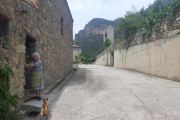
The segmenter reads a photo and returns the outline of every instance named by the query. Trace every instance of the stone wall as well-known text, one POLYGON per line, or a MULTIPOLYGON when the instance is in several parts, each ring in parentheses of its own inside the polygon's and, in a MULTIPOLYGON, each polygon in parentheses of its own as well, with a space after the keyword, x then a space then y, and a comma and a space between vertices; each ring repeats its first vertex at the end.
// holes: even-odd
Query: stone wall
POLYGON ((69 72, 73 70, 73 46, 72 48, 73 42, 73 20, 67 4, 67 0, 55 0, 51 1, 47 0, 37 0, 38 9, 29 4, 23 0, 0 0, 0 6, 1 10, 5 12, 12 19, 8 21, 8 34, 5 36, 8 47, 4 48, 1 48, 0 53, 0 65, 5 66, 5 64, 11 67, 14 71, 15 75, 11 77, 11 94, 18 94, 21 99, 24 95, 24 89, 25 79, 23 70, 26 63, 25 55, 26 53, 26 48, 25 44, 27 35, 31 36, 36 42, 35 46, 35 50, 40 54, 43 65, 43 76, 45 87, 49 85, 63 76, 69 72), (61 32, 61 20, 63 17, 63 35, 61 32), (21 8, 26 9, 27 13, 22 13, 20 10, 21 8))

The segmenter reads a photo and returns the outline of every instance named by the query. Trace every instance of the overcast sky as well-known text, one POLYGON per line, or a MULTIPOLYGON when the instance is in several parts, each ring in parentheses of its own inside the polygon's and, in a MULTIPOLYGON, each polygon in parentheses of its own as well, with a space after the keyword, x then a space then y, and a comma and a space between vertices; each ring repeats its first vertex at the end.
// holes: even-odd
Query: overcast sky
POLYGON ((114 20, 119 17, 123 17, 125 15, 126 11, 131 10, 132 6, 135 6, 138 10, 144 6, 146 9, 150 2, 151 4, 156 0, 67 0, 74 20, 74 28, 73 32, 74 35, 78 33, 80 30, 84 29, 85 25, 91 20, 94 18, 103 18, 109 20, 114 20))

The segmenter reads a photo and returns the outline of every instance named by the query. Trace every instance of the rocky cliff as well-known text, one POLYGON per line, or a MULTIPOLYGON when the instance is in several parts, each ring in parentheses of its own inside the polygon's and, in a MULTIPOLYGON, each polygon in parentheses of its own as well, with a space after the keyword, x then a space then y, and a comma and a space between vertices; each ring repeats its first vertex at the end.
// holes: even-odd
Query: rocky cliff
POLYGON ((103 43, 103 31, 110 25, 111 25, 115 28, 116 28, 118 21, 118 19, 117 19, 113 21, 111 21, 99 18, 94 18, 96 19, 92 19, 88 24, 86 24, 84 29, 79 31, 78 34, 75 35, 75 39, 76 45, 77 45, 81 46, 83 53, 84 56, 88 58, 96 58, 97 54, 97 53, 101 47, 103 43))

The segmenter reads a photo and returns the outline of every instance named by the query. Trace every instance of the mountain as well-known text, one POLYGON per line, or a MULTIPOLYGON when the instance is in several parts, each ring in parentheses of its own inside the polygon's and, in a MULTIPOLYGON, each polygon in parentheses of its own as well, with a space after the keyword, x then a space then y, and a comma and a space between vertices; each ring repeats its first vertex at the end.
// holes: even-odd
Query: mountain
POLYGON ((103 33, 106 28, 110 25, 111 25, 115 28, 116 28, 118 21, 118 19, 117 19, 113 21, 108 20, 100 18, 96 18, 92 19, 89 23, 88 21, 88 24, 86 24, 84 29, 79 31, 78 34, 75 35, 75 41, 76 45, 81 46, 81 48, 83 52, 83 56, 87 58, 91 58, 96 59, 96 57, 98 53, 98 52, 103 44, 103 33))
POLYGON ((159 7, 160 5, 162 9, 164 5, 166 5, 171 1, 173 0, 155 0, 150 8, 153 9, 154 12, 158 12, 159 11, 159 7))
MULTIPOLYGON (((94 18, 86 24, 84 29, 79 31, 78 34, 75 35, 75 41, 76 45, 81 46, 83 52, 83 56, 87 58, 91 58, 96 59, 97 54, 98 56, 98 51, 99 51, 103 44, 103 33, 106 28, 110 25, 111 25, 116 29, 118 23, 118 19, 116 19, 113 21, 108 20, 100 18, 94 18)), ((159 7, 160 5, 162 9, 164 5, 168 4, 168 3, 173 0, 155 0, 153 4, 149 7, 154 11, 152 12, 159 12, 159 7)), ((115 31, 115 39, 119 39, 124 40, 123 37, 123 35, 119 34, 118 35, 115 31)))

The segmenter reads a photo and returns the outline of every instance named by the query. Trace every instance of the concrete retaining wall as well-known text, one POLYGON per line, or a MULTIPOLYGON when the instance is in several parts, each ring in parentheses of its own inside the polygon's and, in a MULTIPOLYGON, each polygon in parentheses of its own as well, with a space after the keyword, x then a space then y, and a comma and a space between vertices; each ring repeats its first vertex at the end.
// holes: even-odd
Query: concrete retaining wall
POLYGON ((103 66, 107 65, 112 66, 114 65, 114 58, 110 51, 104 51, 104 52, 101 56, 100 55, 96 61, 96 64, 99 65, 105 65, 103 66))
POLYGON ((155 76, 171 79, 180 78, 180 36, 175 36, 167 39, 163 39, 142 44, 131 47, 127 50, 126 49, 116 50, 114 52, 114 67, 126 69, 130 69, 131 70, 136 71, 155 76))

